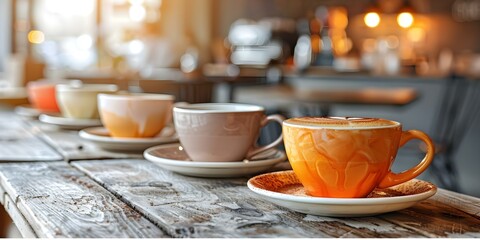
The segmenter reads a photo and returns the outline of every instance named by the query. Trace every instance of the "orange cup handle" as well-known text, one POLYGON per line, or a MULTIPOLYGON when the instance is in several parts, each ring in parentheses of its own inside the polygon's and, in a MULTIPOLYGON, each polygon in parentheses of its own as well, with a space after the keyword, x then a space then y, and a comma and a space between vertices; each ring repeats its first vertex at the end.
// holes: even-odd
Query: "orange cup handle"
POLYGON ((432 161, 434 157, 435 150, 434 145, 431 139, 424 132, 417 130, 410 130, 402 132, 400 143, 400 147, 409 141, 413 139, 418 139, 424 142, 427 146, 427 151, 425 156, 423 160, 417 165, 408 170, 397 174, 398 173, 389 172, 380 183, 378 186, 380 188, 385 188, 400 184, 416 177, 426 170, 432 161))
MULTIPOLYGON (((278 145, 282 142, 283 138, 283 134, 280 134, 280 135, 276 140, 269 144, 264 146, 258 147, 256 147, 250 150, 247 154, 246 158, 249 159, 258 154, 265 151, 278 145)), ((285 119, 282 115, 274 114, 275 115, 270 115, 263 119, 261 123, 262 128, 263 127, 268 124, 267 123, 271 121, 275 121, 280 124, 281 127, 283 125, 282 124, 285 119)))

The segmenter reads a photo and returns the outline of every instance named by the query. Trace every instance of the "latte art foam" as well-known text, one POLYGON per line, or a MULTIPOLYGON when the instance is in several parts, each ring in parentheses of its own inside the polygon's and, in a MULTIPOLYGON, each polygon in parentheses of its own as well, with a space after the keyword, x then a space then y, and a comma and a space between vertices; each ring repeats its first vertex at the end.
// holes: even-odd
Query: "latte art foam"
POLYGON ((295 118, 292 118, 284 121, 284 124, 294 126, 300 127, 315 128, 336 128, 345 129, 368 128, 386 128, 391 127, 400 126, 400 123, 393 121, 384 119, 376 118, 347 117, 299 117, 295 118))

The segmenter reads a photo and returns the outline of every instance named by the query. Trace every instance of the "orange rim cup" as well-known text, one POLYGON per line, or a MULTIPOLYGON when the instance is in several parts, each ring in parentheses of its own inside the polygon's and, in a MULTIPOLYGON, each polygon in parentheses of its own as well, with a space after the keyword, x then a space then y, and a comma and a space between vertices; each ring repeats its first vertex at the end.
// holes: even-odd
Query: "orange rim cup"
POLYGON ((287 155, 294 171, 308 194, 312 196, 323 197, 348 198, 356 198, 365 197, 377 187, 385 188, 405 182, 416 177, 428 168, 434 156, 434 146, 430 138, 423 132, 416 130, 403 131, 400 123, 391 120, 370 118, 327 118, 302 117, 289 119, 283 122, 284 143, 287 155), (394 162, 398 149, 413 138, 422 140, 427 146, 426 156, 415 166, 401 173, 393 173, 390 168, 394 162))

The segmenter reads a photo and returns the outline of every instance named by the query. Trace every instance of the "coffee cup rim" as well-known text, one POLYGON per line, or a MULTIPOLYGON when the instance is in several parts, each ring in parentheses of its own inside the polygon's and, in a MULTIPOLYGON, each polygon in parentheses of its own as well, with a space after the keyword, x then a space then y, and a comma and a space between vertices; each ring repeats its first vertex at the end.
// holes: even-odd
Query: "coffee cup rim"
POLYGON ((259 112, 263 112, 265 111, 264 107, 256 105, 249 104, 233 103, 201 103, 197 104, 190 104, 178 106, 175 106, 173 109, 174 112, 187 113, 197 113, 201 114, 216 113, 240 113, 259 112), (217 109, 204 109, 209 107, 217 109))
POLYGON ((387 125, 368 126, 362 125, 352 126, 350 125, 346 126, 331 124, 332 125, 325 124, 305 123, 302 124, 298 123, 293 123, 290 121, 288 121, 292 119, 285 119, 282 124, 286 126, 299 128, 316 129, 322 129, 343 130, 359 130, 380 129, 385 129, 390 128, 401 127, 402 125, 401 123, 393 120, 381 119, 383 120, 391 122, 393 124, 387 125))
POLYGON ((168 100, 172 101, 175 100, 175 96, 167 94, 163 94, 143 93, 122 93, 114 94, 104 93, 100 93, 102 94, 98 94, 98 98, 108 99, 127 100, 168 100))
POLYGON ((58 84, 55 86, 56 90, 56 91, 69 92, 80 92, 101 91, 107 91, 114 92, 118 91, 118 86, 115 84, 78 84, 80 85, 74 84, 58 84))
POLYGON ((82 83, 81 80, 73 79, 40 79, 33 81, 29 81, 26 85, 27 88, 32 89, 48 87, 55 87, 58 85, 78 85, 82 83))

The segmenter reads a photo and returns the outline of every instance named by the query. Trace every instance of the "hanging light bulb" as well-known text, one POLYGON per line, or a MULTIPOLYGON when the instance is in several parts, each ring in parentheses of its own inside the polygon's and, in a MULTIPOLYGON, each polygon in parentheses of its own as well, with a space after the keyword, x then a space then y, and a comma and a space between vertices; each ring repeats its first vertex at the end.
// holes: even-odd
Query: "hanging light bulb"
POLYGON ((411 27, 414 21, 414 19, 413 15, 409 12, 401 12, 397 17, 397 22, 399 26, 403 28, 407 28, 411 27))
POLYGON ((364 17, 364 21, 365 25, 371 28, 374 28, 378 26, 381 20, 379 13, 380 12, 375 2, 371 2, 367 8, 366 13, 364 17))
POLYGON ((412 26, 414 21, 413 10, 408 1, 405 1, 403 6, 399 12, 398 16, 397 17, 397 22, 400 27, 404 28, 408 28, 412 26))
POLYGON ((378 26, 380 22, 380 17, 378 13, 374 12, 368 12, 364 17, 364 21, 367 26, 371 28, 374 28, 378 26))
POLYGON ((44 42, 45 38, 45 36, 43 32, 38 30, 32 30, 28 33, 27 37, 29 42, 35 44, 39 44, 44 42))

